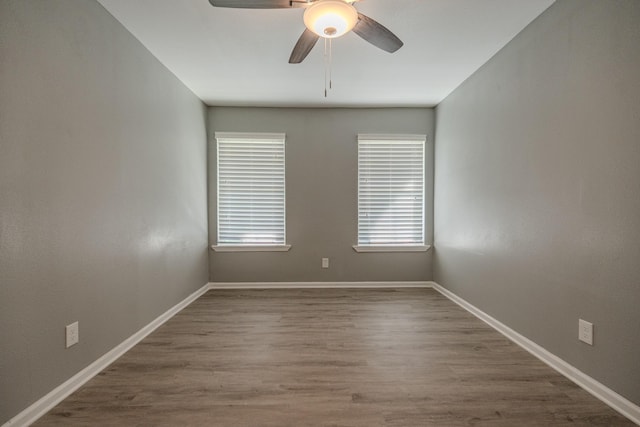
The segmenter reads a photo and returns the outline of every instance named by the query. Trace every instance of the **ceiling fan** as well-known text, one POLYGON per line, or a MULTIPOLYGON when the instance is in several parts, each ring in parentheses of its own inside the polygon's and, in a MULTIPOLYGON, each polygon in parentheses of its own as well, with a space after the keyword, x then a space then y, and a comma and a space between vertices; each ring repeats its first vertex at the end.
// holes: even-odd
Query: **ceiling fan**
POLYGON ((358 12, 352 4, 361 0, 208 0, 213 7, 257 9, 267 9, 306 8, 304 15, 305 30, 297 42, 289 59, 289 63, 295 64, 303 61, 320 38, 331 39, 341 36, 352 31, 368 42, 385 51, 393 53, 403 46, 403 42, 389 30, 374 20, 358 12))

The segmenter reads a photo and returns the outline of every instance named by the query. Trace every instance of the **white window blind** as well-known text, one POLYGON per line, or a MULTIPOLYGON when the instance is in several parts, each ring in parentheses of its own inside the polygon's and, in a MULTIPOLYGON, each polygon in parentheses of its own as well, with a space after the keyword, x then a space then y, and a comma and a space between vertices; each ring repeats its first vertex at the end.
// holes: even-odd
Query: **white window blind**
POLYGON ((422 135, 358 135, 358 246, 400 246, 425 245, 424 217, 424 151, 426 136, 422 135))
POLYGON ((218 220, 218 245, 285 245, 285 231, 285 134, 252 134, 216 133, 217 146, 218 220))

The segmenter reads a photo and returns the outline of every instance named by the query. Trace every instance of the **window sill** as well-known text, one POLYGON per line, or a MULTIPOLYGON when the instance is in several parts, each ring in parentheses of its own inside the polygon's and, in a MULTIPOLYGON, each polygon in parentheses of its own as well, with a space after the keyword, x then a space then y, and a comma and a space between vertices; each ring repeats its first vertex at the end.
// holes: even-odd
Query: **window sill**
POLYGON ((354 245, 353 248, 357 253, 378 252, 424 252, 428 251, 432 247, 429 245, 423 245, 401 246, 364 246, 354 245))
POLYGON ((218 252, 285 252, 290 251, 291 245, 253 245, 255 246, 247 245, 211 245, 211 250, 218 252))

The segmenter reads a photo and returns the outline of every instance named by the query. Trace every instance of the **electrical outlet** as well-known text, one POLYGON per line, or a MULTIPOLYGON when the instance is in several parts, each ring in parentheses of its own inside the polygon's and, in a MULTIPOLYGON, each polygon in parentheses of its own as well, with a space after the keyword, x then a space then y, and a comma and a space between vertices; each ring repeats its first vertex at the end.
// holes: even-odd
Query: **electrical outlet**
POLYGON ((579 318, 579 332, 578 336, 579 340, 593 346, 593 324, 589 322, 579 318))
POLYGON ((329 258, 322 258, 322 268, 324 269, 328 269, 329 267, 329 258))
POLYGON ((77 321, 65 327, 66 337, 66 349, 78 343, 79 341, 79 324, 77 321))

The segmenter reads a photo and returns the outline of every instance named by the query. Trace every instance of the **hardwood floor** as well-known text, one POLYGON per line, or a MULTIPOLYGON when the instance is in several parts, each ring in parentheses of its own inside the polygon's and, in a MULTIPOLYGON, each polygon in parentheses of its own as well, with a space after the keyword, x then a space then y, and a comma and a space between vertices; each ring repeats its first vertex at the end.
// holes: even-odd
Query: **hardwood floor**
POLYGON ((158 426, 518 426, 634 425, 489 327, 432 289, 310 289, 302 290, 210 290, 38 421, 37 426, 94 426, 99 425, 158 426))

